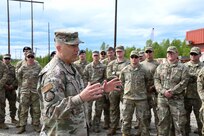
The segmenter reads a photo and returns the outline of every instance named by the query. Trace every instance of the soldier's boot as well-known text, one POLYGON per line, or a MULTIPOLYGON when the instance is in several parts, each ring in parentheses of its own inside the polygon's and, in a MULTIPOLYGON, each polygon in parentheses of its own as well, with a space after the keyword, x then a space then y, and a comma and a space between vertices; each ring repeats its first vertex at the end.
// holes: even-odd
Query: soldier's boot
POLYGON ((0 123, 0 129, 9 129, 9 127, 4 123, 0 123))
POLYGON ((105 121, 103 127, 103 129, 108 129, 109 127, 109 122, 107 121, 105 121))
POLYGON ((20 126, 18 129, 17 134, 21 134, 25 132, 26 131, 25 126, 20 126))
POLYGON ((19 123, 18 122, 15 118, 11 118, 11 122, 15 124, 19 123))
POLYGON ((40 126, 38 125, 33 125, 33 129, 37 132, 39 133, 41 130, 40 126))
POLYGON ((16 128, 19 128, 20 126, 20 122, 19 120, 16 124, 16 128))
POLYGON ((137 118, 136 123, 137 124, 133 127, 136 129, 140 128, 139 127, 139 120, 137 118))
POLYGON ((99 133, 100 131, 99 126, 95 126, 93 130, 95 133, 99 133))
POLYGON ((116 134, 116 128, 110 128, 107 133, 107 136, 112 136, 116 134))
POLYGON ((122 136, 131 136, 128 134, 122 134, 122 136))
POLYGON ((141 136, 141 131, 139 130, 137 131, 136 132, 135 136, 141 136))

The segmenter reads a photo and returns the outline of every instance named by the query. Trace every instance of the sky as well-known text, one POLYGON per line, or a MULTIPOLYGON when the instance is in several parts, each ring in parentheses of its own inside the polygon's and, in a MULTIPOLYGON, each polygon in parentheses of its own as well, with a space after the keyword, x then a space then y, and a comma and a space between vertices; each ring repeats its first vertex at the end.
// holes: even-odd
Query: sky
MULTIPOLYGON (((44 56, 48 54, 48 34, 50 35, 50 41, 51 51, 55 50, 54 43, 54 32, 63 29, 74 31, 78 31, 80 39, 85 43, 80 45, 80 49, 100 50, 100 46, 104 42, 110 46, 114 46, 114 28, 115 6, 115 0, 33 0, 43 2, 45 4, 35 3, 33 5, 34 45, 34 50, 37 56, 44 56), (48 22, 50 26, 50 34, 48 31, 48 22)), ((185 38, 186 31, 202 28, 204 28, 204 5, 202 0, 118 0, 118 5, 117 36, 117 45, 122 45, 126 47, 132 47, 133 45, 138 48, 143 48, 145 45, 147 40, 152 38, 152 28, 154 28, 154 32, 153 41, 160 43, 165 39, 170 39, 171 42, 174 39, 179 39, 183 41, 185 38)), ((11 50, 12 58, 22 58, 22 48, 25 46, 31 46, 31 4, 27 2, 21 2, 9 0, 11 44, 11 50)), ((0 54, 4 54, 8 52, 7 6, 7 0, 0 0, 0 54)))

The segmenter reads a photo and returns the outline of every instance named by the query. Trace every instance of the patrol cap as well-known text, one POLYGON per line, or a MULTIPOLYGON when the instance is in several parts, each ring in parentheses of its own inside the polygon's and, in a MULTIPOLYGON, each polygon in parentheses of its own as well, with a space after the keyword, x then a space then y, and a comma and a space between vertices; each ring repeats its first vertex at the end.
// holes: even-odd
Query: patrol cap
POLYGON ((124 51, 124 46, 117 46, 116 48, 116 52, 119 51, 124 51))
POLYGON ((92 54, 94 55, 95 54, 99 55, 99 51, 93 51, 92 54))
POLYGON ((35 56, 35 53, 34 52, 30 50, 31 51, 28 51, 26 55, 27 57, 30 56, 35 56))
POLYGON ((143 57, 144 53, 144 51, 139 51, 139 57, 143 57))
POLYGON ((133 55, 135 55, 139 57, 139 55, 138 51, 135 50, 131 51, 130 56, 131 57, 133 55))
POLYGON ((190 53, 202 54, 201 53, 201 51, 199 47, 192 47, 190 51, 190 53))
POLYGON ((114 48, 112 47, 108 47, 107 51, 114 51, 114 48))
POLYGON ((101 56, 102 54, 106 55, 106 53, 103 49, 102 51, 100 51, 101 56))
POLYGON ((25 50, 31 50, 31 48, 27 46, 26 45, 23 49, 23 52, 25 52, 25 50))
POLYGON ((87 53, 86 52, 85 50, 80 50, 79 53, 79 55, 83 53, 87 53))
POLYGON ((10 54, 4 54, 3 57, 4 59, 9 58, 10 60, 11 56, 10 54))
POLYGON ((78 36, 78 32, 63 31, 56 31, 55 34, 55 41, 58 40, 61 42, 62 42, 68 45, 73 45, 83 43, 79 38, 78 36))
POLYGON ((52 58, 56 53, 56 51, 52 51, 51 54, 52 58))
POLYGON ((174 46, 170 46, 167 48, 167 52, 169 52, 178 53, 178 49, 174 46))
POLYGON ((152 51, 153 52, 154 51, 153 47, 149 46, 145 48, 145 52, 148 51, 152 51))

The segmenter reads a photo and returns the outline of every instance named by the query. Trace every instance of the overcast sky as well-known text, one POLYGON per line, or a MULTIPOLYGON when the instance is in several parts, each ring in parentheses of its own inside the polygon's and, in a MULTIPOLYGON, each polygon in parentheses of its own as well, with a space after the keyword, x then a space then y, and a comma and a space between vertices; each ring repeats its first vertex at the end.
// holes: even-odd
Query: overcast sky
MULTIPOLYGON (((131 46, 134 45, 142 49, 145 45, 146 40, 150 39, 152 28, 154 28, 154 41, 160 42, 164 39, 171 39, 169 40, 177 39, 184 40, 185 38, 186 31, 202 28, 204 27, 204 5, 202 0, 118 0, 117 45, 131 46)), ((41 55, 44 56, 47 54, 48 44, 48 22, 50 23, 51 51, 54 50, 53 35, 56 30, 61 29, 65 29, 79 32, 80 39, 86 43, 80 45, 81 50, 87 48, 98 51, 103 41, 113 47, 114 41, 114 24, 115 0, 38 0, 45 3, 44 5, 35 3, 33 4, 34 10, 34 44, 35 52, 37 49, 37 56, 41 55)), ((10 0, 10 10, 11 44, 11 52, 13 58, 19 57, 23 47, 26 46, 31 46, 31 28, 30 13, 31 15, 30 3, 13 1, 10 0)), ((7 53, 7 0, 0 0, 0 54, 7 53)))

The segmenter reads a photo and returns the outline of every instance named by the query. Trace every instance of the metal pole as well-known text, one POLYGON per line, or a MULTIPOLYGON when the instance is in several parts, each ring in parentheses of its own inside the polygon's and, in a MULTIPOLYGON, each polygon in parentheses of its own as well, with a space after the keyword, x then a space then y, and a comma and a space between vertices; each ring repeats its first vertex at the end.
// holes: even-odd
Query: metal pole
POLYGON ((7 0, 7 16, 8 30, 8 54, 10 54, 10 20, 9 7, 9 0, 7 0))
POLYGON ((50 26, 48 21, 48 55, 49 61, 51 59, 50 54, 50 26))
POLYGON ((33 52, 33 4, 32 0, 31 1, 31 46, 33 52))
POLYGON ((117 0, 115 0, 115 19, 114 32, 114 50, 116 47, 116 43, 117 45, 116 41, 117 43, 117 0))

